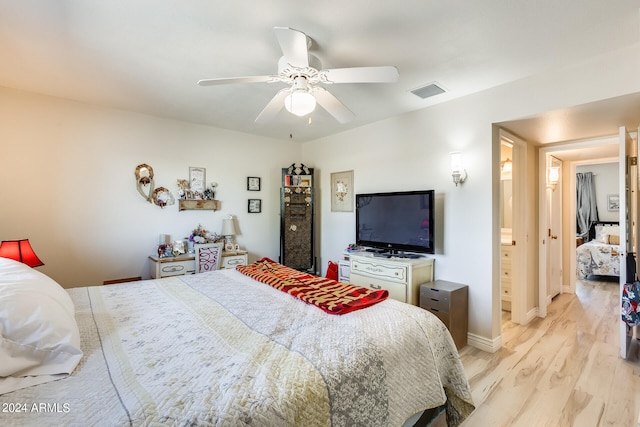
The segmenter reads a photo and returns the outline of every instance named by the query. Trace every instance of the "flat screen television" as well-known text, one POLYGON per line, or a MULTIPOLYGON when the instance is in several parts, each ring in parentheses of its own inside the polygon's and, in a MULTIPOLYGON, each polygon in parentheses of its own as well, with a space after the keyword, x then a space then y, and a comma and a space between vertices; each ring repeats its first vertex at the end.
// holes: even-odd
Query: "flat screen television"
POLYGON ((356 194, 356 243, 362 246, 380 249, 391 254, 401 254, 405 252, 434 253, 434 190, 356 194))

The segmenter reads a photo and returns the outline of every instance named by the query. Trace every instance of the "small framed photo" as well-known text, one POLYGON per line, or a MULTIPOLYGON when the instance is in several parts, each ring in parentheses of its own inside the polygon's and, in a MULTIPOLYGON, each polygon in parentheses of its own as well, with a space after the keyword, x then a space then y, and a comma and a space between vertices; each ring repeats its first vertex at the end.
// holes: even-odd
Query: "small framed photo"
POLYGON ((190 191, 193 193, 204 193, 206 186, 206 168, 198 167, 189 167, 189 181, 190 191))
POLYGON ((331 212, 353 212, 354 208, 353 170, 349 171, 331 173, 331 212))
POLYGON ((247 180, 247 190, 250 191, 260 191, 260 187, 261 181, 260 177, 248 177, 247 180))
POLYGON ((619 211, 619 202, 620 202, 618 194, 611 194, 607 195, 607 201, 608 211, 619 211))
POLYGON ((249 199, 248 202, 248 213, 260 213, 261 211, 261 199, 249 199))

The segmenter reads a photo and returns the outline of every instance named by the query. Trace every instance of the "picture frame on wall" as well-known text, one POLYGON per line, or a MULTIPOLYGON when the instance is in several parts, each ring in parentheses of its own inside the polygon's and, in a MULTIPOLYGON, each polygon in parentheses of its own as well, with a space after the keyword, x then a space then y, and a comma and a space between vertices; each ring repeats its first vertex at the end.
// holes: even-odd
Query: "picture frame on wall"
POLYGON ((261 199, 249 199, 248 202, 248 213, 260 213, 261 211, 261 199))
POLYGON ((617 194, 610 194, 608 195, 607 196, 607 205, 608 211, 619 211, 619 206, 620 202, 619 195, 617 194))
POLYGON ((247 190, 250 191, 260 191, 261 187, 261 181, 260 177, 247 177, 247 190))
POLYGON ((189 188, 192 193, 204 193, 206 186, 206 168, 200 167, 189 167, 189 188))
POLYGON ((353 170, 349 171, 346 171, 331 173, 331 212, 353 212, 354 208, 353 170))

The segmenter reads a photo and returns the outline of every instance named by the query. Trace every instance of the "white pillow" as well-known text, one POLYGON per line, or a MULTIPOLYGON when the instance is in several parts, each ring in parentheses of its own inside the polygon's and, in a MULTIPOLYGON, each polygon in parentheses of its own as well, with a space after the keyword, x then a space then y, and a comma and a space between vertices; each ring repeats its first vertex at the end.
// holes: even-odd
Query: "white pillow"
POLYGON ((617 225, 613 225, 605 227, 605 230, 606 234, 611 235, 618 235, 619 237, 620 231, 619 226, 617 225))
POLYGON ((595 228, 596 234, 594 240, 595 240, 601 243, 608 243, 608 235, 619 235, 619 225, 596 225, 595 228))
POLYGON ((70 374, 82 358, 79 333, 75 317, 75 309, 72 301, 67 292, 51 278, 19 262, 0 257, 0 394, 61 378, 70 374))

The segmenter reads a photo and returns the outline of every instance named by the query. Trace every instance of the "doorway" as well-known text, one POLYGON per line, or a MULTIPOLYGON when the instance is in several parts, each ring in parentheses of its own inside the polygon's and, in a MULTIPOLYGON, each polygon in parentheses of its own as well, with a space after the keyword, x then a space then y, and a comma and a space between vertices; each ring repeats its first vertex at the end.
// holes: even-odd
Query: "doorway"
MULTIPOLYGON (((575 293, 576 289, 576 189, 576 171, 581 165, 598 163, 617 162, 619 158, 617 154, 619 145, 617 135, 601 138, 573 141, 539 149, 539 189, 540 210, 539 235, 539 269, 540 285, 538 291, 538 317, 545 317, 552 298, 551 274, 553 259, 562 257, 560 280, 561 280, 560 292, 575 293), (559 199, 562 209, 560 214, 563 220, 559 223, 554 222, 550 212, 551 197, 549 193, 558 193, 559 190, 563 196, 559 199), (549 166, 558 164, 559 163, 561 172, 554 192, 549 189, 549 166), (560 251, 559 255, 550 255, 558 241, 562 242, 556 248, 556 254, 560 251)), ((607 194, 602 194, 604 200, 607 194)))
POLYGON ((501 228, 500 255, 500 286, 502 322, 506 322, 511 320, 512 303, 512 280, 513 272, 512 268, 513 246, 513 236, 512 232, 513 222, 513 184, 512 180, 513 164, 513 144, 504 138, 501 140, 500 181, 500 224, 501 228))
POLYGON ((529 277, 526 262, 528 241, 527 236, 529 228, 529 212, 527 198, 528 173, 527 162, 527 143, 504 130, 500 130, 499 148, 500 152, 500 266, 500 312, 502 321, 509 321, 519 324, 524 324, 528 323, 526 301, 528 290, 529 277))

